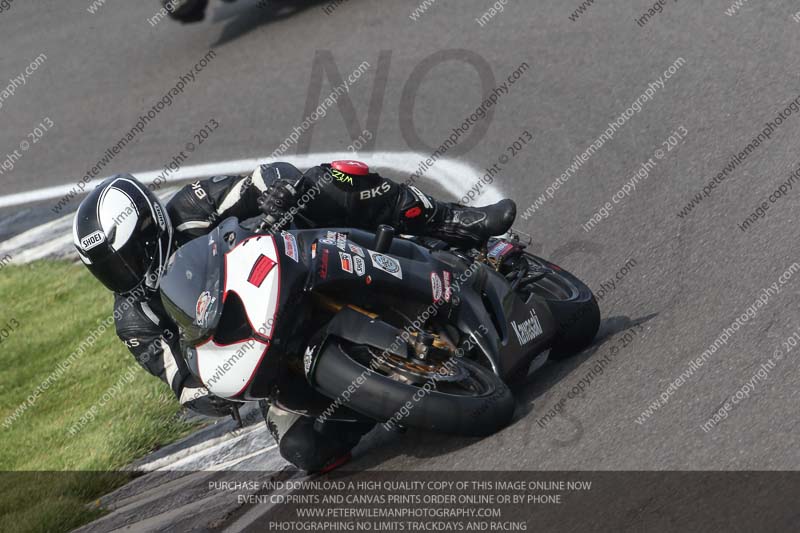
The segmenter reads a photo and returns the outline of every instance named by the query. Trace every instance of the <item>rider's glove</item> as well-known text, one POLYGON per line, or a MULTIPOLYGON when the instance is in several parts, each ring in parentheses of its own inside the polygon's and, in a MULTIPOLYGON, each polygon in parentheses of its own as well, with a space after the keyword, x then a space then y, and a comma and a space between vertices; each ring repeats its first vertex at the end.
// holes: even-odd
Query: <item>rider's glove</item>
POLYGON ((240 402, 232 401, 221 398, 209 392, 205 387, 199 386, 186 386, 181 390, 180 402, 183 406, 197 413, 213 417, 222 417, 232 415, 234 407, 244 405, 240 402))
POLYGON ((269 223, 274 224, 283 218, 296 203, 298 193, 295 187, 295 182, 287 180, 277 180, 270 186, 266 190, 259 198, 258 203, 261 210, 269 223))

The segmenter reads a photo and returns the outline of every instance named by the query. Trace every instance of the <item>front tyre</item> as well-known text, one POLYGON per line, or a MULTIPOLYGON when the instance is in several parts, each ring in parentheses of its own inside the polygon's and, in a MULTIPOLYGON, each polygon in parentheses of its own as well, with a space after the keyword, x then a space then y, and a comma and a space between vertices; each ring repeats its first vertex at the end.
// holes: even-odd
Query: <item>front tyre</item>
POLYGON ((463 357, 453 357, 440 367, 435 368, 424 363, 396 358, 388 364, 379 364, 380 351, 367 346, 350 344, 338 339, 332 339, 319 355, 310 380, 316 389, 330 398, 342 400, 348 407, 372 419, 392 425, 421 428, 447 433, 468 436, 485 436, 497 432, 511 422, 515 405, 510 391, 500 378, 484 367, 463 357))

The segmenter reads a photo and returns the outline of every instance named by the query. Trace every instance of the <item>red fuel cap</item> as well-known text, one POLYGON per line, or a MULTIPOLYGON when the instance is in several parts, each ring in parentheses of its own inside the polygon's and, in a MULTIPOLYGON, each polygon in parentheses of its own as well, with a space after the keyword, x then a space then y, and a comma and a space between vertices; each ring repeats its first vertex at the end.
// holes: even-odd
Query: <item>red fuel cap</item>
POLYGON ((369 169, 368 165, 362 162, 353 160, 340 160, 331 162, 331 167, 346 174, 360 176, 369 175, 369 169))

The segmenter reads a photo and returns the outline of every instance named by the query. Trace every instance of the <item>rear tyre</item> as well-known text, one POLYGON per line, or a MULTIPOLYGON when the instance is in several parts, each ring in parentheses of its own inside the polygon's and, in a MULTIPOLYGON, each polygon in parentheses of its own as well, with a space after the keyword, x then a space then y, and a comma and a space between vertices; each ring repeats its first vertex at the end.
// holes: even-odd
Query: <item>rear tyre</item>
MULTIPOLYGON (((484 367, 463 357, 450 359, 450 373, 445 380, 436 380, 431 377, 423 383, 411 383, 407 376, 393 375, 369 363, 381 351, 362 345, 349 345, 337 339, 329 343, 319 356, 310 380, 319 391, 332 399, 344 399, 345 395, 349 396, 346 406, 372 419, 394 425, 413 427, 466 436, 485 436, 497 432, 511 422, 515 405, 510 391, 500 378, 484 367)), ((416 370, 425 366, 417 365, 416 370)))

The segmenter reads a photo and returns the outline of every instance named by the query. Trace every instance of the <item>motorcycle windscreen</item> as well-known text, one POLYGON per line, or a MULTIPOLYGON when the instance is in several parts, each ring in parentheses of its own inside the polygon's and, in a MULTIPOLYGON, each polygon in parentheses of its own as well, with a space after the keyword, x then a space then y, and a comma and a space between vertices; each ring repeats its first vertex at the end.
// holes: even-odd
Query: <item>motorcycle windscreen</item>
POLYGON ((196 345, 210 338, 219 324, 222 307, 222 302, 224 257, 218 228, 207 235, 195 239, 178 249, 170 260, 166 271, 161 280, 160 286, 161 298, 167 311, 180 328, 184 341, 191 345, 196 345))

